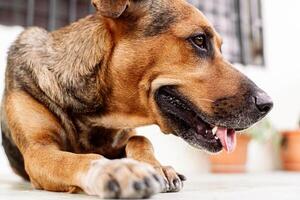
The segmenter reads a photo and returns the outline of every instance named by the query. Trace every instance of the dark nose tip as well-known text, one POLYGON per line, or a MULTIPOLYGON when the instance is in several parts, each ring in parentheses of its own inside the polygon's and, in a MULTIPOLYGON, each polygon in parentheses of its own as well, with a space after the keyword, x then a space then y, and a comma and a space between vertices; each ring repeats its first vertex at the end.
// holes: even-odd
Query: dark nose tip
POLYGON ((256 107, 257 107, 259 111, 263 114, 267 114, 273 107, 273 102, 271 98, 265 93, 264 92, 260 92, 258 93, 254 96, 255 100, 256 107))

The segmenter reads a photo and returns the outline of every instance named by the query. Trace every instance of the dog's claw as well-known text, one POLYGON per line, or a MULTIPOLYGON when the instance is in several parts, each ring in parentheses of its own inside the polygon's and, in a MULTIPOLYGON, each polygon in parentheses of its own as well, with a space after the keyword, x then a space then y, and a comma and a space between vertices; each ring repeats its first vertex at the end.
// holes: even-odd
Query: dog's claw
POLYGON ((144 183, 140 182, 134 182, 133 186, 136 191, 140 191, 144 189, 145 187, 144 183))
POLYGON ((176 178, 172 180, 170 186, 168 193, 169 192, 177 192, 181 190, 182 189, 182 185, 183 185, 180 179, 178 178, 176 178))
POLYGON ((167 167, 161 167, 156 169, 164 176, 164 183, 163 192, 177 192, 181 190, 183 186, 183 182, 181 182, 186 180, 186 178, 185 176, 178 173, 171 167, 169 166, 165 166, 167 167))
POLYGON ((147 177, 145 179, 144 177, 144 182, 148 188, 149 187, 151 186, 151 182, 149 178, 147 177))
POLYGON ((179 188, 180 182, 180 180, 176 179, 174 180, 173 181, 173 185, 176 187, 174 188, 179 188))
POLYGON ((155 174, 153 174, 153 176, 156 181, 160 181, 160 178, 155 174))
POLYGON ((182 181, 186 181, 187 180, 186 176, 185 176, 181 174, 177 173, 177 175, 180 179, 182 181))
POLYGON ((170 186, 169 182, 165 177, 164 182, 164 187, 163 192, 168 192, 170 190, 170 186))
POLYGON ((118 192, 119 190, 119 186, 117 182, 113 180, 110 180, 107 184, 108 191, 109 190, 112 192, 118 192))

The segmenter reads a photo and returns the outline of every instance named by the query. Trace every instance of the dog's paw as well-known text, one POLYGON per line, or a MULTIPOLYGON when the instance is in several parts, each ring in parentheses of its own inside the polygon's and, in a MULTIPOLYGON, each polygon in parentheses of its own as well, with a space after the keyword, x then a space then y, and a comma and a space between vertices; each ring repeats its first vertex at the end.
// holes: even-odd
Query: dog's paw
POLYGON ((180 191, 183 187, 183 183, 186 179, 187 178, 183 175, 178 173, 170 166, 160 166, 162 167, 157 167, 156 169, 164 178, 164 185, 163 192, 176 192, 180 191))
POLYGON ((104 159, 93 161, 93 162, 90 168, 87 173, 82 180, 82 188, 87 194, 92 195, 96 195, 102 198, 146 198, 163 191, 164 185, 164 180, 162 176, 151 166, 147 164, 130 159, 110 160, 104 159))

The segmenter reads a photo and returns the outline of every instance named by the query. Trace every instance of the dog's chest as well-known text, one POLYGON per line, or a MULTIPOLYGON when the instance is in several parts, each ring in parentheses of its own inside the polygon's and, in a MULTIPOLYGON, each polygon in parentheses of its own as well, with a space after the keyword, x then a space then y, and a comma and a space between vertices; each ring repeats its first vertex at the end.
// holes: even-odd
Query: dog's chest
POLYGON ((124 130, 108 129, 101 127, 91 127, 93 128, 88 128, 79 132, 79 140, 81 151, 84 153, 96 153, 112 159, 116 158, 120 158, 125 156, 125 147, 130 136, 132 136, 131 130, 127 130, 127 129, 124 130))

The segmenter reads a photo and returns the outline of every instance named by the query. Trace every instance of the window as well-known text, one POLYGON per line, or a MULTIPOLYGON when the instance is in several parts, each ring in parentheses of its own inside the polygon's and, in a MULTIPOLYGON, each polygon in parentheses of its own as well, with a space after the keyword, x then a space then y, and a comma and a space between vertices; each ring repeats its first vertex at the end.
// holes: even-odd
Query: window
POLYGON ((43 27, 49 30, 53 30, 60 27, 64 26, 76 20, 85 16, 94 11, 94 9, 91 4, 91 0, 0 0, 0 23, 7 25, 34 26, 32 25, 43 27))
POLYGON ((224 44, 222 49, 225 57, 234 63, 240 63, 246 65, 257 65, 261 66, 264 65, 263 46, 263 33, 261 9, 261 4, 260 0, 189 0, 189 2, 193 4, 201 10, 215 26, 216 30, 220 33, 224 40, 224 44))
MULTIPOLYGON (((260 0, 188 0, 193 4, 205 13, 205 14, 214 25, 217 30, 222 36, 224 40, 223 52, 225 57, 234 63, 240 63, 246 65, 264 65, 263 52, 263 35, 261 11, 261 4, 260 0)), ((34 25, 43 27, 49 30, 53 30, 63 26, 77 19, 85 16, 89 13, 93 12, 93 7, 90 0, 0 0, 0 23, 8 25, 12 25, 30 26, 34 25)))

